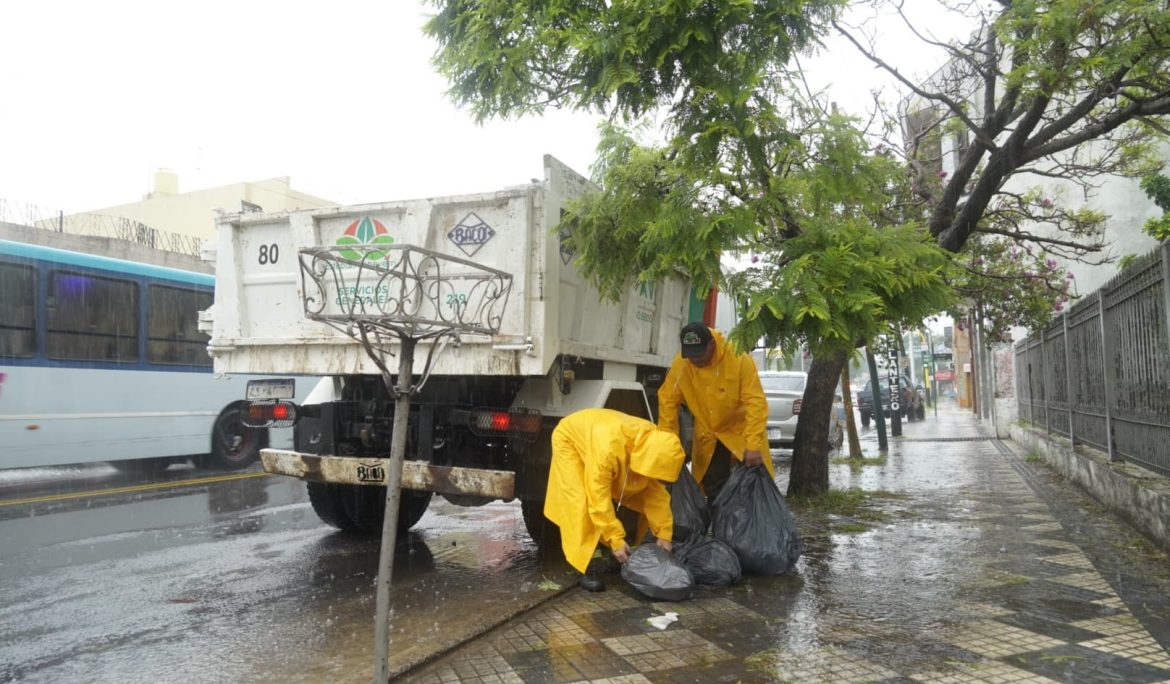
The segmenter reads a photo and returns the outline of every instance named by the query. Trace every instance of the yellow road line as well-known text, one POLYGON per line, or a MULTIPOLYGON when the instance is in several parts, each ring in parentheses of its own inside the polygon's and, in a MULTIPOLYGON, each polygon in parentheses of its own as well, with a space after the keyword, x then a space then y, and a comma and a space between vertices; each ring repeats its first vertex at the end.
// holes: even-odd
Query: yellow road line
POLYGON ((187 486, 191 486, 269 476, 266 471, 241 474, 211 477, 188 480, 173 481, 87 491, 81 492, 16 499, 0 500, 0 506, 6 506, 67 500, 107 495, 146 491, 187 486))

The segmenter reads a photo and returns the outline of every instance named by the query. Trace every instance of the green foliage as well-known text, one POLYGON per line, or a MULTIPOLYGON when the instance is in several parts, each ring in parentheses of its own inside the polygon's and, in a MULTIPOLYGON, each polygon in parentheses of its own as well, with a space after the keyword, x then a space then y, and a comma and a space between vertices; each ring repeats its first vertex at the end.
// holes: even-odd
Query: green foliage
POLYGON ((660 149, 638 145, 632 133, 615 125, 605 125, 594 177, 601 189, 572 204, 565 223, 571 224, 580 269, 613 300, 627 290, 632 273, 641 281, 654 281, 683 269, 700 288, 718 283, 744 306, 742 319, 730 338, 741 348, 753 348, 759 340, 791 350, 806 343, 814 355, 855 348, 857 342, 886 330, 890 322, 911 324, 952 304, 948 275, 950 258, 914 223, 874 228, 906 174, 899 164, 886 156, 869 154, 863 137, 846 117, 818 115, 794 102, 784 117, 773 111, 759 118, 750 136, 723 128, 708 134, 720 141, 711 149, 683 137, 660 149), (731 247, 756 254, 757 264, 741 273, 725 276, 720 269, 720 255, 731 247), (761 164, 755 157, 780 155, 805 161, 782 174, 763 174, 766 185, 754 182, 761 164))
POLYGON ((1170 178, 1158 173, 1144 176, 1141 181, 1140 187, 1147 195, 1163 212, 1162 216, 1148 219, 1143 227, 1145 232, 1161 242, 1170 238, 1170 178))
POLYGON ((452 84, 451 94, 458 103, 469 106, 479 119, 542 111, 547 105, 616 112, 630 120, 658 106, 699 98, 702 93, 749 80, 772 64, 784 63, 792 53, 813 41, 815 17, 826 14, 840 0, 723 0, 670 0, 431 0, 437 11, 424 28, 440 45, 433 62, 452 84))
POLYGON ((1143 177, 1140 183, 1140 187, 1155 204, 1165 212, 1170 212, 1170 179, 1159 173, 1157 174, 1150 174, 1143 177))
POLYGON ((890 323, 911 324, 946 308, 954 301, 947 280, 951 260, 918 226, 911 224, 877 229, 860 219, 814 223, 800 235, 785 242, 775 259, 732 278, 732 290, 748 302, 742 320, 732 337, 745 346, 762 337, 766 346, 789 346, 800 341, 807 342, 815 355, 836 350, 852 350, 859 340, 867 340, 887 330, 890 323))

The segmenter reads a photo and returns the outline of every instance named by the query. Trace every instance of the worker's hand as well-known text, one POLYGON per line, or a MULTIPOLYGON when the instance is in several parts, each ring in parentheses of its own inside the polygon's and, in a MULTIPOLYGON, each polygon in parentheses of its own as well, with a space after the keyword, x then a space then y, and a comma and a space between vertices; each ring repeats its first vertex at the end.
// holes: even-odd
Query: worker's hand
POLYGON ((620 546, 612 549, 613 557, 620 563, 624 565, 629 559, 630 551, 629 546, 623 542, 620 546))
POLYGON ((672 551, 672 541, 660 538, 656 542, 657 546, 665 551, 669 553, 672 551))
POLYGON ((744 452, 744 465, 748 467, 762 465, 763 462, 762 453, 759 451, 748 450, 744 452))

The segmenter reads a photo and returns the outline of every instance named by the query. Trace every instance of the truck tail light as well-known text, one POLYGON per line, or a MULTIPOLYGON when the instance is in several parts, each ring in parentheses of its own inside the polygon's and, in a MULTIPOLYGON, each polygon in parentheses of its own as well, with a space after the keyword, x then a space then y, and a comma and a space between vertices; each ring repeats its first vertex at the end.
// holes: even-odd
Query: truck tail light
POLYGON ((472 432, 479 436, 517 436, 533 442, 541 430, 542 424, 542 415, 539 411, 523 409, 504 410, 482 409, 476 409, 470 414, 469 425, 472 432))
POLYGON ((797 399, 793 401, 792 407, 792 411, 793 415, 799 415, 802 407, 802 399, 797 399))
POLYGON ((242 416, 242 421, 245 426, 253 428, 292 427, 299 418, 299 408, 295 403, 281 400, 261 400, 261 401, 246 402, 242 416))

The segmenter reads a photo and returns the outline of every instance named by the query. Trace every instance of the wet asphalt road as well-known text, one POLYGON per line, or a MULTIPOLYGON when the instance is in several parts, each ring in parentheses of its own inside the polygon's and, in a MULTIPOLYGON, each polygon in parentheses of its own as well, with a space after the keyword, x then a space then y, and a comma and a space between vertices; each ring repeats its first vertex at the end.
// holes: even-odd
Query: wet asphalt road
MULTIPOLYGON (((340 533, 320 522, 309 506, 302 481, 262 474, 206 472, 175 466, 152 480, 129 480, 100 465, 0 474, 0 682, 115 681, 119 682, 368 681, 371 672, 377 541, 340 533)), ((566 587, 570 582, 563 562, 542 560, 526 534, 518 504, 497 502, 478 508, 458 508, 436 497, 427 513, 397 551, 394 575, 392 669, 397 671, 484 630, 555 594, 547 580, 566 587)))

